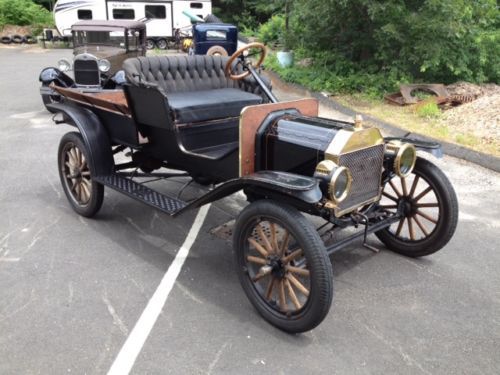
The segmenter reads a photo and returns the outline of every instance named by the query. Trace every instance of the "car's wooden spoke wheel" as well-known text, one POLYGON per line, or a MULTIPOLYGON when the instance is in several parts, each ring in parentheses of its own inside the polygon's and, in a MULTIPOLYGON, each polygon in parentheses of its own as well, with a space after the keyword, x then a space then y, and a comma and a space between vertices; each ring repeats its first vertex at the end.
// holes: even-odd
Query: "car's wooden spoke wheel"
POLYGON ((274 325, 283 330, 294 333, 307 331, 318 325, 325 317, 329 310, 333 294, 333 278, 331 264, 319 235, 310 222, 295 208, 269 200, 259 200, 252 203, 241 212, 236 223, 233 240, 239 278, 245 292, 250 301, 263 317, 274 325))
POLYGON ((90 172, 86 159, 82 152, 75 144, 68 142, 65 146, 64 153, 65 151, 64 164, 64 172, 69 189, 72 194, 74 199, 81 205, 85 205, 89 203, 92 192, 92 186, 90 172))
POLYGON ((103 200, 104 190, 103 186, 92 179, 92 172, 88 160, 88 152, 80 134, 75 132, 70 132, 63 136, 60 143, 58 157, 60 179, 64 190, 67 197, 74 210, 81 215, 89 217, 94 215, 101 207, 103 200))
POLYGON ((271 220, 257 222, 248 240, 248 247, 245 248, 246 252, 245 258, 247 266, 247 271, 256 289, 263 299, 267 301, 272 308, 287 314, 292 314, 298 311, 306 304, 310 294, 310 272, 307 267, 307 263, 302 249, 297 247, 297 241, 291 234, 278 223, 271 220))
POLYGON ((449 240, 455 229, 458 218, 458 206, 454 190, 445 175, 435 166, 427 160, 419 158, 412 174, 405 178, 396 176, 385 185, 382 194, 382 198, 379 205, 382 209, 392 212, 398 211, 402 213, 401 220, 388 228, 376 233, 379 238, 392 250, 410 256, 421 256, 430 254, 442 248, 449 240))

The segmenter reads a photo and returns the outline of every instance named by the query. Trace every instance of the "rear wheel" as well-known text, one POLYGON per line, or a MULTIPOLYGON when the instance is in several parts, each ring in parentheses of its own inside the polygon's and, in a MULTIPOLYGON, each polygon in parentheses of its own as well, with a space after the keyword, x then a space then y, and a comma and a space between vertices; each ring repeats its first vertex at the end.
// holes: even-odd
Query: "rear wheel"
POLYGON ((313 329, 325 318, 330 308, 333 296, 333 277, 331 264, 319 235, 310 222, 295 208, 267 200, 259 200, 246 207, 238 217, 235 228, 233 241, 239 279, 249 300, 263 317, 278 328, 291 333, 298 333, 313 329))
POLYGON ((151 50, 155 48, 156 46, 155 41, 153 39, 149 39, 149 37, 146 41, 146 48, 149 50, 151 50))
POLYGON ((88 163, 89 157, 87 149, 80 134, 76 132, 71 132, 64 135, 60 142, 58 155, 59 175, 63 188, 68 200, 76 212, 81 215, 87 217, 92 217, 98 212, 102 205, 104 193, 104 186, 92 180, 92 172, 88 163))
POLYGON ((213 56, 224 56, 224 57, 228 56, 228 51, 227 53, 226 49, 221 46, 217 45, 210 47, 207 51, 206 55, 213 56))
POLYGON ((399 207, 403 214, 402 220, 387 228, 375 233, 378 238, 391 250, 410 257, 419 257, 429 255, 439 250, 446 245, 455 232, 458 220, 458 204, 455 192, 447 177, 437 166, 422 158, 418 158, 414 169, 411 175, 405 178, 395 177, 386 184, 383 191, 383 197, 380 203, 381 207, 387 210, 395 212, 399 207))
POLYGON ((166 39, 162 38, 156 41, 156 46, 160 49, 166 50, 168 47, 168 43, 166 39))

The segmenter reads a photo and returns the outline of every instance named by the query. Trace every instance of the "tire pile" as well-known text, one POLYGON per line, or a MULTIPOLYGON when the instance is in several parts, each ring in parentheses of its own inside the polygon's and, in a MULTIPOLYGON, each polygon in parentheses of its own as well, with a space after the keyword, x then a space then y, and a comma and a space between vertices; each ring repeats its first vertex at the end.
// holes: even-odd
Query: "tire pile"
POLYGON ((3 44, 32 44, 36 43, 36 41, 34 37, 30 35, 24 35, 24 36, 17 34, 13 34, 15 35, 5 35, 0 38, 0 42, 3 44))

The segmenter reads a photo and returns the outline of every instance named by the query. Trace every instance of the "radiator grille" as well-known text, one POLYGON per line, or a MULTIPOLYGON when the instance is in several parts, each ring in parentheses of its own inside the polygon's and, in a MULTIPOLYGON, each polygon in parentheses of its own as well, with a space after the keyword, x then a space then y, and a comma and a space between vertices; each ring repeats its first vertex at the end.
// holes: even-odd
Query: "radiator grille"
POLYGON ((357 206, 365 202, 378 196, 380 188, 384 153, 384 145, 377 145, 361 150, 341 155, 339 159, 339 165, 349 167, 353 179, 351 187, 351 192, 345 201, 339 203, 339 210, 344 211, 357 206))
POLYGON ((100 73, 98 68, 98 64, 96 60, 74 60, 74 67, 75 83, 78 85, 91 86, 95 86, 100 85, 100 73))

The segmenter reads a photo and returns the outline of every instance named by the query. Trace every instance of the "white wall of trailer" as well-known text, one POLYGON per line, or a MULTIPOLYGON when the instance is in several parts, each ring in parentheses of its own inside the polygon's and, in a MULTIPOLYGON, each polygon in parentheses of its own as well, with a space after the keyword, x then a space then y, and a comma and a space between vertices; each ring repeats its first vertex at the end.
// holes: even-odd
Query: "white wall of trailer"
POLYGON ((71 26, 78 21, 86 19, 101 20, 125 19, 146 21, 147 35, 153 37, 173 37, 173 29, 191 25, 190 19, 182 13, 187 10, 191 13, 199 16, 203 18, 212 12, 211 0, 174 0, 170 1, 158 0, 141 1, 131 0, 58 0, 54 8, 54 17, 57 29, 61 35, 71 35, 71 26))

